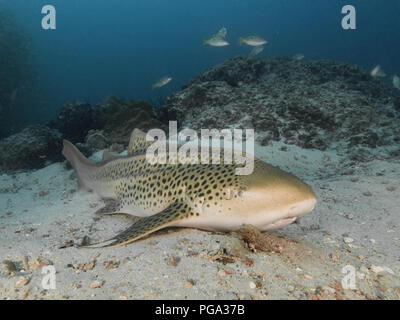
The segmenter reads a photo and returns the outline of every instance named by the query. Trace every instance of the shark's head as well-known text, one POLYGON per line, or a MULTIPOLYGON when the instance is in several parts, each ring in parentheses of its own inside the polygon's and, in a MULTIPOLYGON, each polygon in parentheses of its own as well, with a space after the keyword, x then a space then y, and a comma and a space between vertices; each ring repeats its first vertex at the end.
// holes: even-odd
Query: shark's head
POLYGON ((260 161, 256 165, 252 174, 241 177, 244 186, 243 190, 238 190, 236 198, 232 199, 231 206, 232 215, 239 214, 245 216, 247 221, 262 230, 267 230, 282 227, 294 221, 299 217, 313 210, 317 201, 315 194, 308 185, 293 175, 260 161))

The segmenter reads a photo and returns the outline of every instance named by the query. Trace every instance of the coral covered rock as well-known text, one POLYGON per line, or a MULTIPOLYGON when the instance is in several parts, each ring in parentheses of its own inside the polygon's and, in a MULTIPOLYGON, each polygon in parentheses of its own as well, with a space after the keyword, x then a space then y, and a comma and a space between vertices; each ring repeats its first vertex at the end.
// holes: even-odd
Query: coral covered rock
POLYGON ((62 151, 62 143, 61 134, 56 130, 40 125, 26 127, 24 130, 5 139, 0 141, 0 168, 7 172, 24 169, 37 169, 43 167, 50 162, 59 161, 62 159, 61 149, 62 151))
POLYGON ((157 119, 150 104, 142 101, 136 101, 132 99, 125 100, 114 97, 110 97, 100 104, 96 106, 96 116, 97 128, 102 130, 102 133, 110 144, 116 143, 126 145, 128 144, 131 132, 136 128, 146 131, 155 128, 159 128, 164 129, 166 126, 157 119))
POLYGON ((85 102, 72 101, 64 105, 56 119, 50 123, 50 126, 60 131, 65 139, 69 140, 74 143, 83 141, 90 130, 95 128, 96 124, 95 119, 95 114, 94 110, 90 104, 85 102))
POLYGON ((77 143, 76 146, 84 155, 88 157, 97 151, 105 149, 109 147, 110 143, 108 139, 104 136, 103 131, 99 130, 90 130, 86 138, 84 143, 77 143))
POLYGON ((78 144, 86 155, 101 149, 107 148, 113 144, 127 145, 131 133, 133 129, 138 128, 146 131, 155 128, 165 128, 164 124, 159 121, 154 113, 151 105, 145 102, 140 101, 119 99, 115 97, 109 97, 103 102, 93 106, 85 102, 79 102, 73 101, 63 106, 57 118, 50 123, 50 126, 59 130, 64 138, 78 144))
POLYGON ((383 146, 400 145, 400 118, 395 106, 398 100, 392 93, 391 89, 374 78, 366 71, 354 65, 332 61, 300 61, 290 58, 277 57, 263 60, 238 57, 229 60, 208 70, 191 81, 179 92, 168 97, 160 113, 161 118, 165 120, 178 120, 180 126, 196 129, 205 128, 254 128, 259 142, 263 145, 276 141, 292 144, 305 148, 312 148, 323 150, 334 148, 341 152, 355 152, 360 148, 375 148, 383 146))

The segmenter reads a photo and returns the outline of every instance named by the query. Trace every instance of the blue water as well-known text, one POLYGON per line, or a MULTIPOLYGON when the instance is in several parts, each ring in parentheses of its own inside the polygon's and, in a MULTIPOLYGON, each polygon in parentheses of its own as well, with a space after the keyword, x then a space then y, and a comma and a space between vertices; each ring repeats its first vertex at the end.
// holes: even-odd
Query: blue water
MULTIPOLYGON (((351 62, 370 69, 379 63, 388 75, 400 72, 400 45, 398 40, 400 32, 400 1, 396 0, 331 0, 123 0, 4 0, 5 5, 14 11, 17 22, 30 34, 32 41, 31 46, 35 59, 35 66, 39 71, 39 81, 51 103, 38 110, 39 118, 44 121, 55 116, 64 102, 74 99, 85 100, 96 103, 111 95, 147 100, 155 103, 172 92, 176 91, 190 79, 216 63, 237 55, 247 55, 250 48, 237 45, 237 37, 250 34, 259 34, 270 41, 261 56, 289 55, 303 53, 307 59, 332 59, 351 62), (341 8, 347 4, 354 4, 357 10, 357 30, 344 31, 341 27, 341 8), (41 28, 41 7, 47 4, 54 5, 57 11, 57 29, 49 31, 41 28), (209 37, 224 26, 228 29, 227 39, 232 45, 218 48, 202 45, 202 39, 209 37), (153 92, 150 85, 163 75, 170 75, 175 79, 166 86, 153 92)), ((383 81, 391 81, 389 77, 383 81)))

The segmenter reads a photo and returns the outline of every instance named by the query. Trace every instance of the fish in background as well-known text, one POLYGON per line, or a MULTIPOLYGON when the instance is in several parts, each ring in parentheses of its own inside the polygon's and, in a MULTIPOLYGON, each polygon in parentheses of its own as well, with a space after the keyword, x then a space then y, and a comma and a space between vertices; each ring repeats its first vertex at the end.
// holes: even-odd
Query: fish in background
POLYGON ((240 37, 239 40, 239 45, 241 45, 244 43, 250 46, 256 46, 254 47, 261 46, 268 43, 267 40, 266 40, 261 37, 257 35, 251 35, 253 36, 244 37, 240 37))
POLYGON ((203 40, 203 45, 208 45, 217 47, 226 46, 230 44, 225 40, 225 38, 227 34, 227 29, 224 27, 223 27, 214 35, 209 39, 203 40))
POLYGON ((264 50, 264 46, 260 45, 262 46, 257 46, 252 49, 249 54, 249 57, 254 57, 261 53, 264 50))
POLYGON ((393 86, 397 89, 400 90, 400 77, 396 75, 394 75, 392 79, 393 86))
POLYGON ((157 88, 159 88, 166 85, 167 84, 172 80, 172 77, 168 76, 163 76, 165 77, 160 78, 158 81, 153 84, 152 83, 152 88, 153 90, 157 88))
POLYGON ((386 73, 384 72, 380 66, 381 65, 376 65, 378 66, 374 67, 370 74, 371 74, 372 77, 386 77, 386 73))
POLYGON ((225 40, 220 38, 218 38, 212 37, 212 38, 205 40, 203 40, 203 45, 208 45, 218 47, 226 46, 230 44, 225 40))
POLYGON ((295 54, 293 57, 293 59, 299 61, 303 60, 305 56, 304 55, 299 53, 300 54, 295 54))

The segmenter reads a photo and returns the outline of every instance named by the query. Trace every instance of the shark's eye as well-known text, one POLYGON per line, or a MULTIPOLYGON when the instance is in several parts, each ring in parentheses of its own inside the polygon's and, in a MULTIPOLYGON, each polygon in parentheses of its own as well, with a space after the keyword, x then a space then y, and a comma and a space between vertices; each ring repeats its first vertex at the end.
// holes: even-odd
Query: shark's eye
POLYGON ((238 194, 239 197, 243 197, 244 193, 244 191, 243 190, 239 190, 238 193, 238 194))

